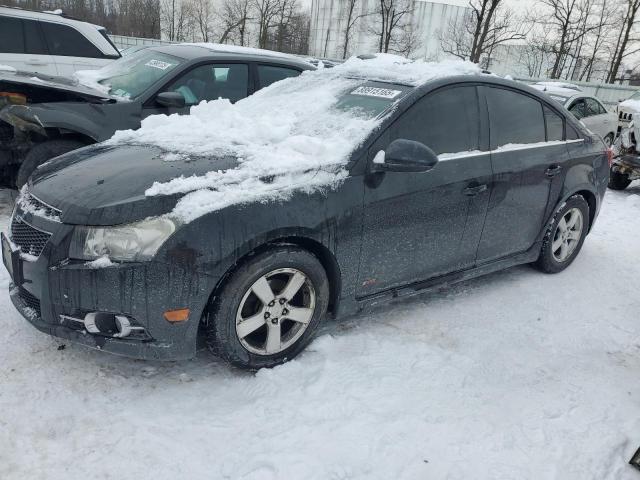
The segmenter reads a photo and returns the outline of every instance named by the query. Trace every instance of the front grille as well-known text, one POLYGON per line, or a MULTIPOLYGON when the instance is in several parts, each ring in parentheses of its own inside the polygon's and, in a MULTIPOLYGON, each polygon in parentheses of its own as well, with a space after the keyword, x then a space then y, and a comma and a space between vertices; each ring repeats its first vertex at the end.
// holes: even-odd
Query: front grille
POLYGON ((60 222, 61 211, 43 202, 27 191, 24 191, 18 198, 16 202, 22 211, 30 213, 37 216, 44 217, 51 220, 60 222))
POLYGON ((10 237, 14 244, 20 247, 23 253, 38 257, 42 252, 47 242, 51 236, 51 234, 37 229, 26 223, 19 216, 14 216, 10 228, 10 237))
POLYGON ((25 306, 30 308, 36 312, 39 318, 41 315, 41 308, 39 299, 23 288, 19 286, 18 291, 18 295, 25 306))

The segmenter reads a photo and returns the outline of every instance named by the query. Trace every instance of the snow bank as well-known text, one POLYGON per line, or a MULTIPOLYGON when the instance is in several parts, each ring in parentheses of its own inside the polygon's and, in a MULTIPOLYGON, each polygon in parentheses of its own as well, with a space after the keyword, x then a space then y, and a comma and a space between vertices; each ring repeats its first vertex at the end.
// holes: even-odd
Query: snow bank
POLYGON ((211 171, 202 176, 180 177, 166 183, 155 183, 145 192, 147 196, 185 194, 173 212, 186 222, 206 213, 234 204, 285 199, 295 191, 312 192, 335 187, 346 177, 345 166, 352 151, 360 145, 382 119, 366 117, 361 111, 335 108, 339 98, 362 84, 364 78, 415 85, 443 76, 480 73, 479 67, 471 63, 456 61, 437 63, 414 62, 392 55, 380 55, 373 59, 364 60, 353 58, 333 68, 305 72, 299 77, 281 81, 235 104, 222 99, 193 106, 189 116, 171 115, 156 115, 143 120, 141 129, 117 132, 108 143, 153 144, 170 153, 197 156, 232 156, 238 159, 238 167, 224 171, 211 171))

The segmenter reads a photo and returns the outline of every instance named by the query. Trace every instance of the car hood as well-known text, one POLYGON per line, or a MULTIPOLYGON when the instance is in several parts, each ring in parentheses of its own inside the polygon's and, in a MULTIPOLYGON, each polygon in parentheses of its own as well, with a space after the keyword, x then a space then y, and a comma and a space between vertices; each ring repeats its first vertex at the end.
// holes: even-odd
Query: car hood
POLYGON ((640 113, 640 100, 630 100, 630 99, 619 103, 618 108, 618 112, 635 113, 640 113))
POLYGON ((31 178, 29 184, 29 192, 47 204, 61 211, 61 221, 70 224, 97 225, 111 225, 127 223, 170 212, 183 194, 160 196, 145 196, 145 191, 155 182, 165 182, 180 176, 202 175, 211 170, 226 170, 238 166, 235 157, 194 157, 168 156, 166 152, 157 147, 142 145, 110 145, 98 144, 71 152, 46 163, 38 169, 31 178))
POLYGON ((0 71, 0 90, 4 90, 15 91, 19 93, 24 93, 30 98, 35 98, 37 103, 44 101, 60 101, 65 98, 71 101, 77 101, 83 99, 89 101, 116 101, 104 92, 79 83, 75 80, 61 77, 45 75, 38 73, 19 71, 15 72, 9 71, 0 71))

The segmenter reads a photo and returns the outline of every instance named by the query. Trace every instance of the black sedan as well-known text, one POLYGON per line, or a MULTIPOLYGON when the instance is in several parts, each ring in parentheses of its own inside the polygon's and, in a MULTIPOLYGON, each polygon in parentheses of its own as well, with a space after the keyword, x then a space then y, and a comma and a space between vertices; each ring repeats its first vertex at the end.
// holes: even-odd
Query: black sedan
POLYGON ((75 149, 110 138, 116 130, 137 129, 144 118, 155 114, 188 113, 190 107, 200 102, 223 98, 235 102, 276 81, 298 75, 303 71, 315 68, 311 63, 293 56, 264 50, 218 45, 201 44, 197 45, 173 45, 149 47, 136 51, 96 71, 79 72, 77 80, 58 77, 36 76, 32 73, 0 72, 0 185, 22 187, 31 173, 41 164, 49 159, 75 149))
POLYGON ((343 316, 375 303, 529 262, 547 274, 562 271, 574 261, 597 217, 608 182, 607 147, 559 105, 529 87, 478 73, 451 76, 449 68, 378 64, 373 60, 355 61, 287 80, 221 111, 208 103, 194 113, 119 136, 113 141, 67 154, 39 169, 16 204, 8 238, 3 239, 3 259, 13 278, 10 294, 16 308, 40 331, 113 353, 142 358, 183 359, 195 355, 198 333, 205 337, 212 351, 242 368, 270 367, 295 357, 308 343, 325 315, 343 316), (228 130, 207 124, 211 110, 222 115, 228 130), (182 153, 165 151, 172 146, 182 153))

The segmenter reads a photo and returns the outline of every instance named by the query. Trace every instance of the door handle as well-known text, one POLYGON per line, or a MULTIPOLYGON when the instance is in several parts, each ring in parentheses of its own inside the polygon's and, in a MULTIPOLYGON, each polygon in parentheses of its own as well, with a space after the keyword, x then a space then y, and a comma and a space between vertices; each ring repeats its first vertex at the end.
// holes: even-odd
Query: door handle
POLYGON ((545 174, 549 177, 553 177, 557 175, 561 172, 562 168, 562 167, 558 165, 554 165, 546 169, 545 174))
POLYGON ((469 186, 463 190, 463 193, 468 196, 474 196, 479 194, 487 190, 487 186, 486 184, 476 185, 478 184, 469 186))

